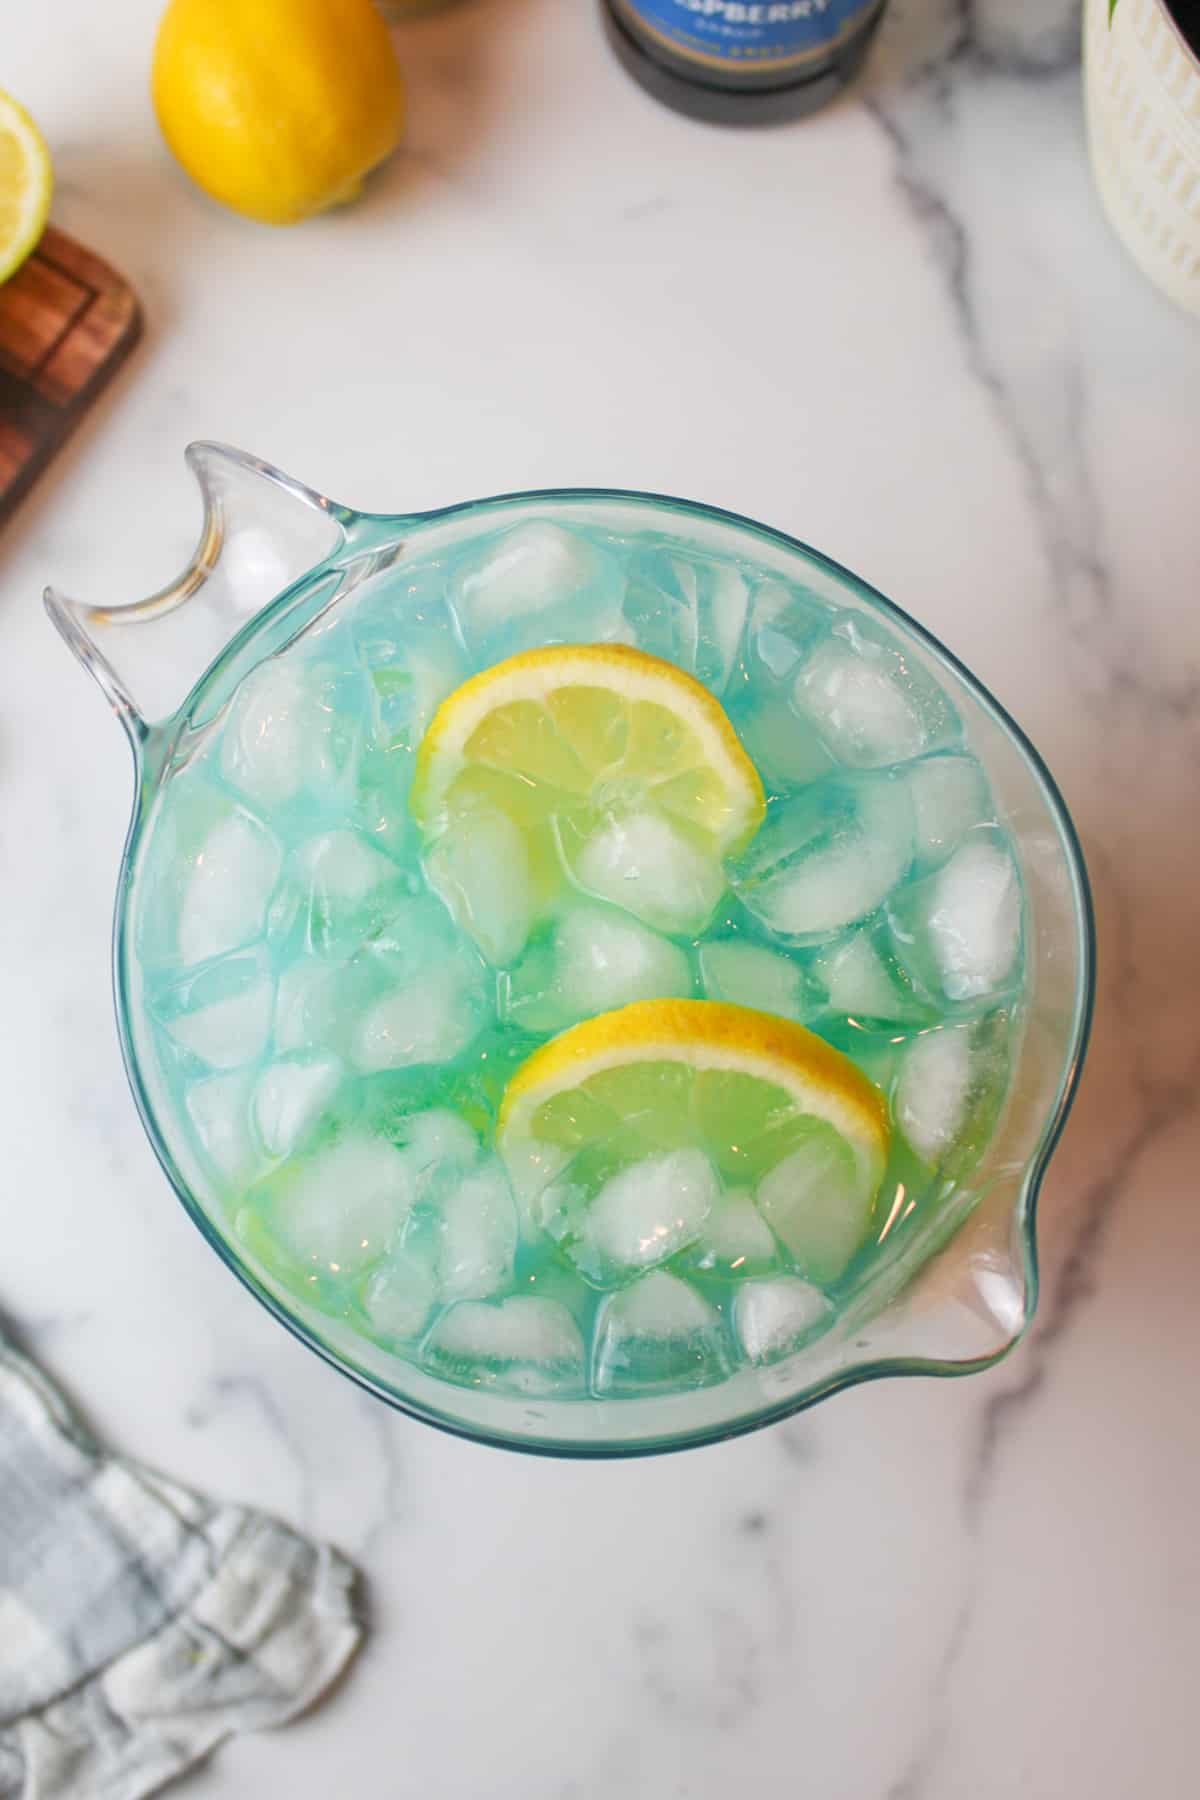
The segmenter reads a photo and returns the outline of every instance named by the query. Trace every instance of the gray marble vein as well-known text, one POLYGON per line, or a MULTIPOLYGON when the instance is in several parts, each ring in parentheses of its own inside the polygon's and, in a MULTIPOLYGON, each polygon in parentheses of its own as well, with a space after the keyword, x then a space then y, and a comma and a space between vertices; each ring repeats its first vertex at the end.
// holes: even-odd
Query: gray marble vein
POLYGON ((408 1520, 406 1465, 401 1450, 402 1422, 370 1395, 357 1395, 357 1403, 366 1429, 377 1445, 381 1466, 381 1477, 376 1485, 374 1514, 363 1526, 359 1552, 365 1560, 372 1554, 385 1535, 403 1526, 408 1520))
POLYGON ((225 1413, 241 1406, 249 1407, 286 1458, 295 1475, 296 1523, 311 1529, 314 1518, 314 1476, 309 1457, 292 1427, 286 1411, 263 1376, 247 1371, 214 1375, 202 1393, 185 1409, 185 1421, 195 1431, 208 1431, 219 1426, 225 1413))
POLYGON ((775 1543, 779 1527, 766 1513, 754 1512, 739 1521, 740 1544, 719 1553, 698 1597, 683 1618, 670 1618, 649 1609, 638 1611, 631 1622, 632 1641, 643 1688, 657 1714, 681 1726, 705 1731, 730 1732, 739 1729, 766 1699, 772 1668, 786 1655, 797 1626, 792 1593, 792 1579, 783 1545, 775 1543))
POLYGON ((959 1658, 971 1628, 974 1606, 974 1593, 970 1589, 963 1597, 953 1619, 927 1692, 926 1708, 918 1744, 900 1775, 887 1788, 882 1800, 923 1800, 936 1773, 938 1756, 947 1730, 946 1712, 949 1690, 955 1674, 959 1658))
MULTIPOLYGON (((1011 233, 1008 220, 973 220, 963 178, 973 100, 1010 89, 1028 110, 1032 78, 1050 83, 1046 101, 1078 108, 1076 8, 1060 6, 1035 29, 1004 5, 962 5, 947 12, 909 8, 894 47, 898 79, 876 85, 864 101, 893 148, 897 186, 937 258, 969 371, 983 389, 1021 472, 1060 617, 1072 643, 1072 671, 1080 698, 1102 716, 1116 700, 1182 717, 1195 714, 1200 672, 1191 656, 1164 666, 1146 658, 1140 620, 1118 600, 1106 537, 1106 512, 1092 464, 1094 363, 1080 329, 1082 309, 1097 303, 1066 266, 1022 270, 1019 312, 1011 317, 996 301, 1011 233)), ((996 150, 1013 158, 1013 205, 1019 204, 1024 179, 1036 179, 1036 166, 997 137, 996 150)), ((1076 181, 1063 197, 1073 205, 1091 204, 1083 184, 1076 181)))
POLYGON ((1040 385, 1034 409, 1008 379, 1001 357, 990 342, 976 305, 972 233, 936 174, 948 147, 932 157, 925 133, 934 118, 939 137, 955 106, 942 85, 948 71, 939 64, 923 78, 932 91, 922 96, 920 84, 899 102, 872 98, 866 103, 895 149, 897 184, 929 240, 939 263, 961 337, 966 365, 985 392, 1020 468, 1058 606, 1089 676, 1081 694, 1098 710, 1110 703, 1116 690, 1129 683, 1136 639, 1127 627, 1117 642, 1095 642, 1094 633, 1113 630, 1114 618, 1112 579, 1104 554, 1103 519, 1086 459, 1084 430, 1087 401, 1086 373, 1075 349, 1064 341, 1040 385))

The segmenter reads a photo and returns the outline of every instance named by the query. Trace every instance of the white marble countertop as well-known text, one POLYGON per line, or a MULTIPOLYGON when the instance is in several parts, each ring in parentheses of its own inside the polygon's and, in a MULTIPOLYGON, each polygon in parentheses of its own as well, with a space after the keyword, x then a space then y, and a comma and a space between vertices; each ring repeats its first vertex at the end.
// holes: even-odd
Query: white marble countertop
POLYGON ((1198 1629, 1200 1163, 1196 795, 1200 770, 1199 331, 1147 289, 1108 233, 1088 183, 1070 8, 896 0, 866 81, 843 104, 793 127, 743 136, 688 124, 656 106, 611 63, 585 0, 479 0, 401 33, 413 100, 408 144, 352 212, 279 233, 219 213, 183 182, 157 139, 145 79, 158 0, 59 0, 6 23, 4 80, 41 119, 60 176, 54 218, 113 259, 145 298, 146 342, 0 539, 0 827, 4 840, 1 1306, 110 1439, 188 1481, 266 1507, 339 1543, 366 1571, 374 1631, 359 1665, 330 1703, 281 1733, 231 1742, 180 1791, 227 1800, 355 1794, 469 1800, 806 1794, 825 1800, 935 1800, 1192 1795, 1198 1629), (943 636, 1005 701, 1045 753, 1079 821, 1097 887, 1103 976, 1091 1068, 1041 1208, 1046 1287, 1035 1330, 1005 1365, 971 1381, 877 1383, 743 1442, 678 1457, 610 1467, 552 1463, 474 1448, 408 1422, 351 1388, 279 1328, 220 1265, 176 1204, 140 1130, 120 1067, 109 996, 109 909, 129 800, 128 753, 113 721, 42 618, 41 585, 114 601, 146 593, 181 566, 198 522, 180 452, 200 435, 233 440, 360 506, 414 508, 502 489, 584 481, 689 493, 778 523, 858 569, 943 636))

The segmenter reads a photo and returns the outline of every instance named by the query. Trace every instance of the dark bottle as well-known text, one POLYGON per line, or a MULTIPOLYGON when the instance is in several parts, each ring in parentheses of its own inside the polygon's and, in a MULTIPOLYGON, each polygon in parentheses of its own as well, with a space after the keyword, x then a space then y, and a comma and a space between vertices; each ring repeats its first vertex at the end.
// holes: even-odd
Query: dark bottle
POLYGON ((1166 0, 1167 11, 1190 49, 1200 58, 1200 0, 1166 0))
POLYGON ((885 0, 683 0, 600 0, 607 36, 622 64, 644 88, 673 109, 713 123, 770 124, 809 113, 831 100, 857 74, 885 9, 885 0))

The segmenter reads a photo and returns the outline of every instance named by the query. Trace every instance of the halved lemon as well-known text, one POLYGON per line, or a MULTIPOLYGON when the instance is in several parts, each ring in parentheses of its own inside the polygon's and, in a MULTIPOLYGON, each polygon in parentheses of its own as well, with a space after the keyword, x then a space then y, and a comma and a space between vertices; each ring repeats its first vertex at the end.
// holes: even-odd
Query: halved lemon
POLYGON ((468 680, 441 704, 419 748, 410 804, 426 840, 436 839, 463 816, 499 812, 522 833, 538 904, 569 869, 580 887, 620 904, 650 924, 669 931, 702 929, 725 886, 719 862, 748 841, 765 816, 763 784, 720 703, 697 681, 671 663, 623 645, 550 646, 517 655, 468 680))
POLYGON ((48 213, 53 185, 52 167, 47 147, 31 116, 10 96, 0 91, 0 282, 6 280, 30 254, 42 234, 48 213))
POLYGON ((613 1175, 639 1161, 688 1146, 705 1151, 726 1190, 751 1188, 764 1219, 801 1270, 819 1282, 835 1281, 866 1236, 890 1148, 890 1125, 884 1097, 851 1061, 803 1026, 770 1014, 712 1001, 644 1001, 597 1016, 554 1037, 526 1060, 509 1082, 498 1117, 497 1139, 534 1230, 545 1223, 566 1183, 576 1215, 613 1175))

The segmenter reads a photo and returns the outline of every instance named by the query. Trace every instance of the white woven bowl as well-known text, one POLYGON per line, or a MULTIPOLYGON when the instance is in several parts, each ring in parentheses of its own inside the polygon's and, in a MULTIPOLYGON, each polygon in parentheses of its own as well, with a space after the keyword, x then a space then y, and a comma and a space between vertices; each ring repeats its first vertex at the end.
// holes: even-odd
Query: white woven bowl
POLYGON ((1091 161, 1098 191, 1114 230, 1150 281, 1184 309, 1200 316, 1200 64, 1161 0, 1118 0, 1110 15, 1110 0, 1084 0, 1083 30, 1086 104, 1091 161))

